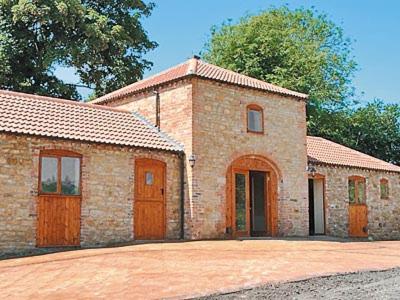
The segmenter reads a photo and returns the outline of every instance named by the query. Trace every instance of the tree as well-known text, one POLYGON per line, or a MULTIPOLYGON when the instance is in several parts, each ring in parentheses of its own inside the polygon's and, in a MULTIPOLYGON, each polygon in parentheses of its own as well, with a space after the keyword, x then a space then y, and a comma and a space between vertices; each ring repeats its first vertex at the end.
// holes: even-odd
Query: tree
POLYGON ((351 41, 343 35, 343 30, 324 15, 309 9, 290 10, 286 7, 269 9, 257 15, 244 17, 236 25, 229 22, 217 27, 212 27, 210 39, 203 52, 204 59, 219 66, 297 91, 309 94, 309 100, 307 106, 307 118, 308 134, 327 138, 376 157, 395 163, 400 163, 400 105, 386 105, 381 101, 375 101, 362 108, 352 101, 353 93, 352 79, 357 66, 351 54, 351 41))
POLYGON ((400 164, 400 105, 396 104, 385 104, 380 100, 376 100, 373 102, 368 104, 364 107, 357 108, 352 113, 350 118, 349 135, 356 149, 363 150, 367 153, 373 156, 396 164, 400 164))
POLYGON ((65 83, 54 75, 55 66, 73 67, 80 78, 82 85, 93 88, 94 95, 98 96, 129 84, 142 78, 144 70, 151 66, 151 62, 142 58, 143 54, 157 46, 156 42, 150 41, 141 23, 141 18, 149 16, 155 4, 146 4, 140 0, 38 0, 34 1, 26 0, 0 0, 0 88, 52 96, 79 99, 76 85, 65 83))
POLYGON ((336 110, 330 110, 328 109, 320 110, 317 116, 317 123, 321 125, 316 133, 312 131, 315 127, 311 125, 311 129, 308 134, 322 136, 331 140, 350 147, 370 155, 395 164, 400 164, 400 104, 386 104, 381 100, 376 100, 366 105, 355 107, 353 106, 336 110))
POLYGON ((206 45, 203 55, 204 59, 219 66, 294 90, 309 94, 310 99, 309 106, 315 106, 315 110, 308 110, 311 114, 322 105, 334 105, 343 104, 344 99, 352 95, 351 77, 356 69, 356 64, 351 55, 350 39, 344 37, 342 29, 331 21, 324 15, 309 9, 302 9, 290 10, 286 7, 269 9, 258 15, 245 17, 236 24, 226 23, 221 26, 212 28, 210 40, 206 45))

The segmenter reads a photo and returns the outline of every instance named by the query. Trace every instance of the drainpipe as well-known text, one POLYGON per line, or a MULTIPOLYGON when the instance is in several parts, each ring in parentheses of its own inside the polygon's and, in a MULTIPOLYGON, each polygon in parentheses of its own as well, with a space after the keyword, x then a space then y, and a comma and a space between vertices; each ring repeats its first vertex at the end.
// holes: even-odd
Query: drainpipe
POLYGON ((158 91, 156 91, 152 92, 156 95, 156 126, 158 129, 159 132, 160 130, 160 95, 158 91))
POLYGON ((180 239, 183 240, 185 235, 184 232, 185 212, 185 207, 184 203, 185 199, 184 182, 184 176, 185 155, 183 152, 179 154, 180 160, 180 239))

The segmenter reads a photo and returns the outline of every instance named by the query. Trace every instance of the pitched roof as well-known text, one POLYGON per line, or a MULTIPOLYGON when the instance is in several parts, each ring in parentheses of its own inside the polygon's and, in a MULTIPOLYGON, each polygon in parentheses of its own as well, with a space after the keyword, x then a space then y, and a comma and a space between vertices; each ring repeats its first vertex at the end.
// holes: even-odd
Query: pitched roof
POLYGON ((176 151, 182 150, 178 144, 148 123, 138 115, 127 111, 95 105, 28 94, 0 90, 0 132, 16 133, 77 140, 92 142, 158 149, 176 151))
POLYGON ((188 60, 183 63, 143 80, 139 81, 98 98, 92 101, 92 103, 103 103, 130 95, 138 92, 156 87, 163 84, 190 76, 195 76, 201 78, 247 87, 279 94, 291 96, 302 99, 309 97, 305 94, 293 91, 247 76, 222 68, 212 64, 207 63, 195 57, 188 60))
POLYGON ((334 165, 339 166, 351 167, 381 171, 398 172, 400 173, 400 167, 386 162, 376 158, 352 149, 325 139, 324 138, 308 136, 307 139, 307 149, 308 159, 310 163, 334 165))

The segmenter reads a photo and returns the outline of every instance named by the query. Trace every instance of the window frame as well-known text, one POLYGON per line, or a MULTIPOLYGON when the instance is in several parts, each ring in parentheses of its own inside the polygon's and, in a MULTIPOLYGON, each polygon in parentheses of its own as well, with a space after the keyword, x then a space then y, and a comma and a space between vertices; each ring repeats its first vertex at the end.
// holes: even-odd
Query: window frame
POLYGON ((348 179, 348 201, 350 205, 366 205, 367 199, 367 189, 366 178, 361 176, 349 176, 348 179), (359 200, 359 188, 358 183, 360 183, 360 182, 364 184, 364 198, 362 203, 359 203, 358 198, 359 200), (350 202, 350 193, 349 195, 350 187, 350 181, 354 181, 354 203, 350 202))
POLYGON ((256 104, 248 104, 246 108, 246 122, 247 132, 249 133, 262 134, 260 135, 264 134, 264 111, 262 107, 256 104), (249 127, 249 112, 250 110, 255 111, 257 111, 261 113, 261 131, 259 131, 251 130, 249 127))
POLYGON ((82 155, 73 151, 65 150, 54 149, 54 150, 40 150, 39 161, 38 184, 38 195, 48 195, 68 197, 81 197, 82 193, 82 155), (62 157, 73 158, 79 158, 79 193, 74 195, 62 194, 62 186, 61 181, 62 172, 61 168, 62 164, 62 157), (57 158, 57 192, 42 192, 42 158, 57 158))
POLYGON ((389 181, 387 178, 381 178, 379 183, 380 195, 380 199, 384 200, 388 200, 390 196, 390 192, 389 181), (382 184, 385 184, 386 186, 386 188, 387 194, 385 195, 382 194, 382 184))

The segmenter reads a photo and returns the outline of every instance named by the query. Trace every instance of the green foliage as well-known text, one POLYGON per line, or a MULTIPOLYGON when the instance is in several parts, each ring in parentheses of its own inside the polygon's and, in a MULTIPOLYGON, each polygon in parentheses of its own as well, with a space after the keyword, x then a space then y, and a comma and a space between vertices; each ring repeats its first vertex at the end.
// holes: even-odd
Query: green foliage
POLYGON ((343 30, 324 15, 308 9, 290 10, 286 7, 269 9, 258 15, 245 17, 236 24, 226 23, 221 26, 212 28, 210 40, 206 45, 203 55, 204 59, 219 66, 310 95, 307 108, 308 134, 327 138, 334 141, 387 161, 400 164, 400 105, 386 105, 381 101, 375 101, 364 107, 357 106, 350 100, 353 95, 352 78, 357 66, 351 54, 351 44, 349 39, 344 37, 343 30))
POLYGON ((154 6, 152 3, 146 4, 140 0, 35 0, 0 0, 0 84, 1 88, 53 96, 80 99, 75 86, 66 84, 54 75, 54 69, 58 65, 75 68, 83 85, 93 88, 94 94, 98 96, 131 83, 142 78, 144 70, 151 66, 150 62, 142 58, 143 54, 157 46, 155 42, 150 41, 141 24, 141 18, 149 16, 154 6))
POLYGON ((385 104, 380 100, 376 100, 364 106, 358 107, 353 107, 337 110, 332 110, 325 109, 319 111, 316 118, 313 118, 313 122, 319 126, 310 125, 309 134, 321 136, 363 152, 375 157, 400 165, 400 104, 385 104))
POLYGON ((212 28, 210 41, 206 46, 203 56, 205 60, 223 67, 291 89, 309 94, 311 105, 330 104, 340 103, 354 92, 350 85, 352 76, 357 67, 351 55, 350 40, 344 37, 342 29, 327 19, 326 15, 318 14, 314 10, 304 9, 290 10, 286 7, 267 10, 258 15, 245 17, 237 24, 224 24, 219 27, 212 28))

